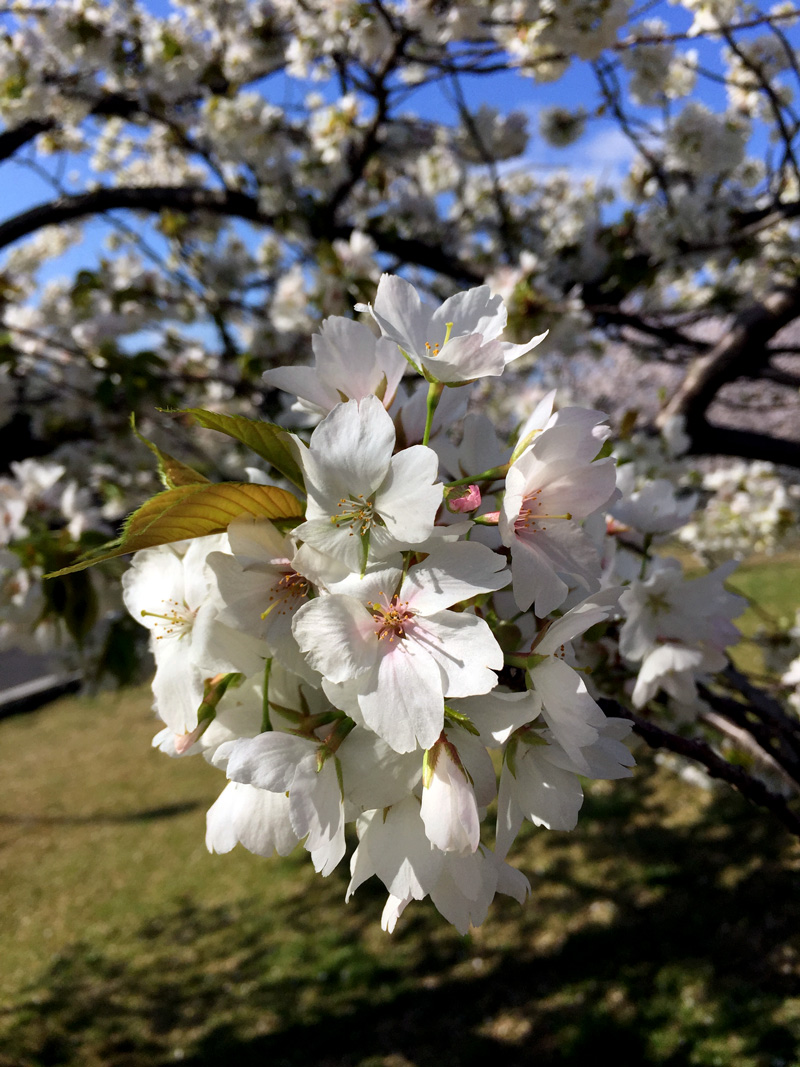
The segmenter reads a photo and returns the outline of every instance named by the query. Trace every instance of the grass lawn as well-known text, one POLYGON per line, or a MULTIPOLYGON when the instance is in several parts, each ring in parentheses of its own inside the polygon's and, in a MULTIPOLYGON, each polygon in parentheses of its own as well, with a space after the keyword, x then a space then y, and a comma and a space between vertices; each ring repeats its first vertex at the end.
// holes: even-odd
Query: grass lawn
MULTIPOLYGON (((731 590, 747 597, 752 605, 737 623, 745 638, 750 637, 759 629, 771 634, 780 634, 795 624, 796 613, 800 610, 800 558, 795 554, 790 556, 777 558, 763 557, 741 565, 733 574, 727 584, 731 590)), ((733 653, 734 662, 742 670, 761 675, 765 671, 762 650, 746 640, 733 653)))
MULTIPOLYGON (((512 858, 531 878, 534 896, 525 908, 499 897, 484 927, 461 939, 426 902, 409 908, 391 939, 379 930, 383 891, 368 884, 345 906, 346 864, 323 881, 302 850, 284 860, 265 860, 238 849, 227 856, 209 856, 203 843, 205 811, 222 789, 223 777, 199 759, 171 761, 148 746, 155 727, 146 690, 63 700, 37 712, 0 722, 0 876, 3 921, 0 925, 0 1066, 153 1067, 173 1063, 246 1067, 460 1067, 464 1065, 584 1065, 605 1050, 622 1067, 644 1064, 797 1067, 800 1061, 800 848, 773 822, 725 789, 703 793, 654 763, 643 748, 634 780, 593 784, 574 834, 528 829, 512 858)), ((794 564, 780 577, 773 567, 745 569, 734 584, 776 612, 790 588, 800 589, 800 566, 794 564)))

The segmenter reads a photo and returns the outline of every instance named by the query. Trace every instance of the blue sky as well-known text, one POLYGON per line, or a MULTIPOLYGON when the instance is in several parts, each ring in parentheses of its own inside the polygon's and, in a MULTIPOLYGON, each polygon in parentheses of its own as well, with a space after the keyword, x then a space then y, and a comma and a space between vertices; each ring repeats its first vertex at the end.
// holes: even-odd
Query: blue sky
MULTIPOLYGON (((518 108, 528 114, 531 139, 523 163, 532 169, 567 168, 577 177, 593 175, 618 186, 628 169, 634 153, 630 144, 611 120, 593 121, 585 137, 570 148, 559 149, 548 146, 537 132, 538 115, 542 108, 555 103, 568 107, 583 105, 591 108, 597 100, 596 84, 589 65, 576 61, 562 79, 554 83, 539 84, 512 71, 464 80, 463 88, 470 106, 476 108, 482 103, 496 106, 501 112, 518 108)), ((52 189, 45 180, 11 162, 0 165, 0 202, 7 217, 53 197, 52 189)), ((102 250, 102 238, 108 227, 101 221, 85 225, 83 241, 58 260, 50 263, 42 271, 41 280, 74 273, 80 266, 93 266, 102 250)), ((452 120, 453 112, 438 86, 418 89, 407 101, 406 108, 425 118, 452 120)), ((301 99, 309 89, 321 90, 320 84, 298 83, 282 78, 270 80, 264 92, 277 102, 283 102, 288 91, 296 99, 301 99)), ((673 32, 686 31, 692 19, 684 10, 669 3, 659 3, 647 16, 657 15, 667 22, 673 32)), ((701 77, 694 95, 714 108, 725 107, 724 87, 701 77)), ((701 63, 718 68, 718 44, 696 40, 687 42, 679 47, 699 49, 701 63)), ((89 172, 85 161, 75 158, 64 168, 67 173, 73 168, 79 178, 78 189, 89 172)), ((148 0, 147 6, 158 16, 174 10, 168 0, 148 0)), ((764 146, 764 130, 755 130, 752 148, 757 151, 764 146)))

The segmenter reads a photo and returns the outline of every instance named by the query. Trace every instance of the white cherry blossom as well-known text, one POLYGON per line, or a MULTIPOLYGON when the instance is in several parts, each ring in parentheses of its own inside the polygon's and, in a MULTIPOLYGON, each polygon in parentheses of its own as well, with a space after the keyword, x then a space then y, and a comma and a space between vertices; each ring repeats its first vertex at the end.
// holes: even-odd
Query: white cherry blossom
POLYGON ((345 399, 361 400, 374 393, 387 408, 392 401, 407 365, 396 345, 386 338, 377 338, 366 325, 340 316, 333 316, 324 320, 319 333, 311 337, 316 364, 312 367, 289 366, 265 372, 264 379, 269 384, 298 396, 298 410, 325 415, 345 399))
POLYGON ((492 296, 490 286, 481 286, 453 296, 436 308, 423 303, 412 285, 399 277, 382 275, 374 303, 369 309, 385 336, 395 342, 432 380, 455 384, 486 376, 501 375, 507 364, 537 346, 547 334, 542 334, 521 345, 500 341, 499 336, 506 326, 507 311, 500 296, 492 296))
POLYGON ((489 691, 497 683, 495 672, 502 667, 502 653, 485 621, 472 613, 446 610, 458 601, 503 587, 509 579, 502 559, 481 545, 459 543, 440 547, 423 562, 411 567, 401 584, 402 572, 395 568, 379 569, 335 586, 336 592, 320 597, 299 609, 293 625, 294 634, 310 665, 324 676, 324 688, 334 702, 356 716, 399 752, 432 747, 443 728, 445 696, 466 696, 489 691))
POLYGON ((608 501, 615 489, 614 462, 609 459, 595 460, 603 439, 595 431, 604 417, 599 413, 586 413, 580 417, 558 421, 535 437, 530 447, 509 467, 499 525, 503 543, 511 548, 514 596, 520 609, 525 610, 533 605, 536 615, 543 617, 563 603, 569 590, 567 579, 573 580, 591 592, 599 587, 600 562, 594 544, 577 523, 608 501))
POLYGON ((376 396, 338 405, 314 430, 309 448, 300 447, 299 457, 304 471, 308 498, 306 521, 295 530, 295 537, 324 554, 344 563, 351 571, 361 571, 370 559, 381 559, 426 540, 432 532, 437 511, 442 499, 443 486, 435 483, 439 462, 433 450, 419 444, 393 454, 396 433, 391 419, 376 396))

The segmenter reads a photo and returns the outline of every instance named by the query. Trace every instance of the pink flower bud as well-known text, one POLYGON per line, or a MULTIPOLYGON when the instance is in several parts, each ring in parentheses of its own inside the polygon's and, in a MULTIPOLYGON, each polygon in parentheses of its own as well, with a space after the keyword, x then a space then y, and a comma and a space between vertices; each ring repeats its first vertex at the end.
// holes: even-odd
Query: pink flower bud
POLYGON ((213 720, 210 717, 200 721, 196 727, 190 732, 179 735, 175 735, 174 747, 177 755, 183 755, 202 735, 213 720))
POLYGON ((479 507, 482 499, 480 490, 477 485, 473 484, 465 488, 457 490, 461 494, 457 496, 448 497, 447 502, 447 507, 451 512, 462 513, 473 511, 479 507))

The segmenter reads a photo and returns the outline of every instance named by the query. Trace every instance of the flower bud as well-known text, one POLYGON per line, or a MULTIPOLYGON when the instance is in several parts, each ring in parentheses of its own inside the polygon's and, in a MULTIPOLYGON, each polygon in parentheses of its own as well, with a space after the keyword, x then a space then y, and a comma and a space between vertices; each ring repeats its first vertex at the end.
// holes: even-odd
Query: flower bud
POLYGON ((445 500, 448 510, 453 513, 464 513, 472 511, 479 507, 482 499, 479 487, 474 484, 467 486, 450 487, 445 489, 445 500))

